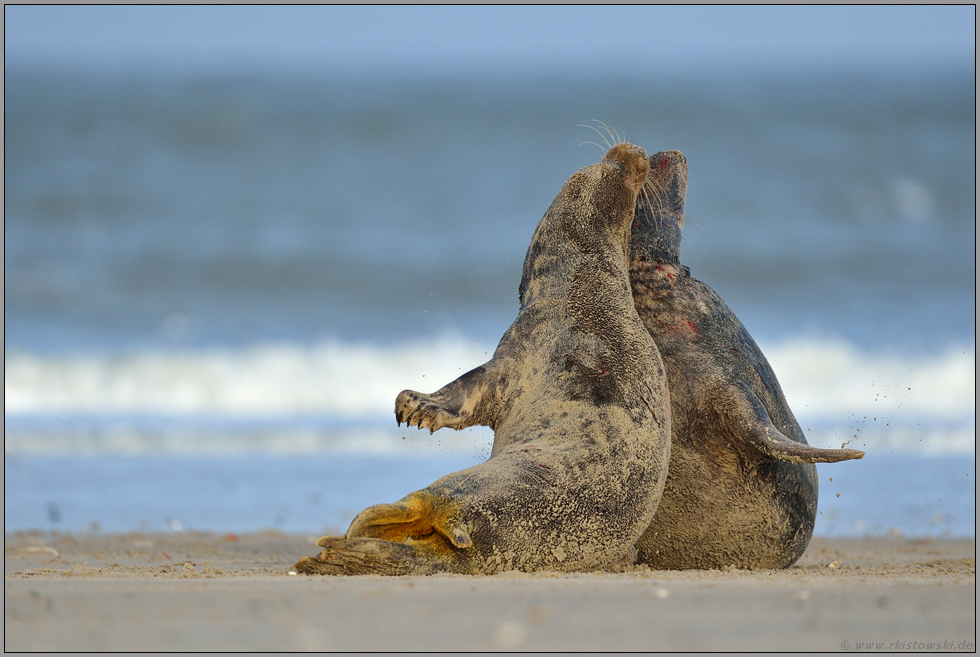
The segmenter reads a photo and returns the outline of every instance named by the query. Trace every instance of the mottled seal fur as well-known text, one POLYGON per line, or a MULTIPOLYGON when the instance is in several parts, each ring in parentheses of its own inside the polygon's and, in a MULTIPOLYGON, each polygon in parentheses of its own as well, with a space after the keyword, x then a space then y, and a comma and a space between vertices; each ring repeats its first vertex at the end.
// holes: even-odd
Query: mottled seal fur
POLYGON ((630 279, 637 311, 659 348, 667 373, 672 415, 672 444, 667 483, 652 523, 637 544, 639 561, 652 567, 670 569, 738 567, 754 569, 787 567, 802 555, 812 535, 817 509, 818 483, 815 462, 833 462, 863 457, 861 451, 817 449, 808 445, 767 360, 735 314, 712 288, 691 276, 688 268, 679 262, 687 181, 687 163, 681 152, 669 151, 652 155, 648 186, 640 196, 632 230, 630 279))
POLYGON ((396 421, 431 429, 489 425, 495 432, 491 458, 479 465, 449 475, 397 502, 370 507, 356 516, 345 537, 320 538, 321 555, 297 562, 296 569, 309 574, 423 574, 439 572, 490 574, 513 569, 528 571, 587 571, 606 568, 634 555, 633 547, 651 521, 665 482, 670 446, 669 406, 664 368, 656 346, 636 312, 628 283, 628 244, 637 193, 645 183, 649 165, 645 151, 631 144, 618 144, 599 163, 580 170, 566 182, 537 227, 526 256, 520 288, 520 312, 489 361, 432 394, 404 390, 395 401, 396 421))

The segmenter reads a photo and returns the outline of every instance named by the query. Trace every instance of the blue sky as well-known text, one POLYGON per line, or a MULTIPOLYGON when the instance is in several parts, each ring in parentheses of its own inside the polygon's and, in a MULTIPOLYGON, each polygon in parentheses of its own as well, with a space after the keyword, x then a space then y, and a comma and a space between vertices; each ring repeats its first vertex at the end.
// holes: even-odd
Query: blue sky
POLYGON ((788 70, 838 68, 920 70, 949 65, 972 66, 975 58, 975 10, 974 6, 750 7, 717 6, 705 7, 448 7, 88 6, 6 6, 5 11, 5 54, 8 65, 31 64, 101 70, 137 70, 150 67, 214 70, 299 68, 360 71, 427 72, 491 71, 500 73, 545 71, 634 72, 660 67, 666 72, 700 70, 724 72, 748 66, 788 70))

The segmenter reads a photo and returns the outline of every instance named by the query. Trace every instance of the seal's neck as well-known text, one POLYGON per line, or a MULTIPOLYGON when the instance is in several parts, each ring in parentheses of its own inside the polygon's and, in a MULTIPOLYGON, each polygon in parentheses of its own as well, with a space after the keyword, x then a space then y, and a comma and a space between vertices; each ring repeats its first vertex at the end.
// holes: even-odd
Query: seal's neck
POLYGON ((630 245, 630 261, 659 261, 676 265, 680 263, 680 254, 683 220, 683 208, 652 211, 649 207, 638 205, 634 219, 630 245))

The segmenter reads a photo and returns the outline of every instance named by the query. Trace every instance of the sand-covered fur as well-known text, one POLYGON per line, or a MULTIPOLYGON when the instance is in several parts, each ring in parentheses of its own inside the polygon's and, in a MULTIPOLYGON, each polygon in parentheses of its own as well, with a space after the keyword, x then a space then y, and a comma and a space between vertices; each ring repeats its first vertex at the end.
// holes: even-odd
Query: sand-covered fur
POLYGON ((526 257, 520 289, 521 309, 490 360, 431 395, 405 390, 396 399, 396 420, 432 430, 486 424, 496 432, 491 457, 482 464, 447 476, 393 504, 371 506, 356 517, 345 537, 321 538, 322 554, 297 562, 297 569, 306 573, 354 574, 495 573, 507 570, 574 572, 606 568, 628 556, 653 517, 666 477, 670 446, 670 424, 665 372, 657 348, 635 310, 629 284, 628 245, 637 194, 646 181, 649 165, 644 150, 622 143, 612 148, 600 163, 581 169, 566 182, 536 229, 526 257))

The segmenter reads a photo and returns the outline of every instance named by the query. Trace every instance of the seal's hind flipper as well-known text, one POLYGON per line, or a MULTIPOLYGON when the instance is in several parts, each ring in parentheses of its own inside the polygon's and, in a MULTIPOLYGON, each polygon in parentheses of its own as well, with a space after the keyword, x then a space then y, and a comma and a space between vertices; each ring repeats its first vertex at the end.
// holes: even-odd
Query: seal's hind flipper
POLYGON ((438 534, 456 548, 467 548, 472 546, 472 540, 464 523, 459 519, 458 514, 450 500, 441 499, 429 494, 415 492, 395 504, 379 504, 364 510, 354 519, 347 533, 347 538, 364 537, 375 538, 402 543, 409 540, 418 540, 438 534))
POLYGON ((739 432, 744 450, 756 458, 768 461, 776 460, 799 463, 830 463, 863 458, 864 452, 859 450, 843 449, 824 449, 815 447, 789 439, 773 425, 767 411, 755 395, 746 389, 744 392, 752 412, 750 417, 743 419, 744 429, 739 432))
POLYGON ((387 575, 426 574, 426 569, 420 567, 419 560, 413 549, 406 545, 374 539, 356 539, 349 541, 341 537, 322 537, 317 543, 324 548, 320 555, 313 557, 305 557, 296 563, 294 567, 298 572, 309 575, 387 575))
POLYGON ((335 546, 342 543, 346 541, 346 537, 342 536, 323 536, 316 541, 316 545, 322 547, 328 547, 335 546))
POLYGON ((824 449, 793 441, 786 437, 771 424, 765 425, 760 423, 748 428, 745 444, 754 455, 764 460, 775 460, 799 463, 829 463, 862 458, 865 453, 859 450, 843 449, 824 449))
POLYGON ((458 518, 450 502, 428 494, 413 493, 397 503, 372 506, 357 515, 345 537, 329 536, 320 537, 316 544, 324 549, 317 557, 305 557, 295 564, 296 570, 304 574, 337 575, 360 575, 365 574, 388 575, 421 575, 450 570, 459 553, 456 548, 470 548, 473 544, 466 527, 458 518))

